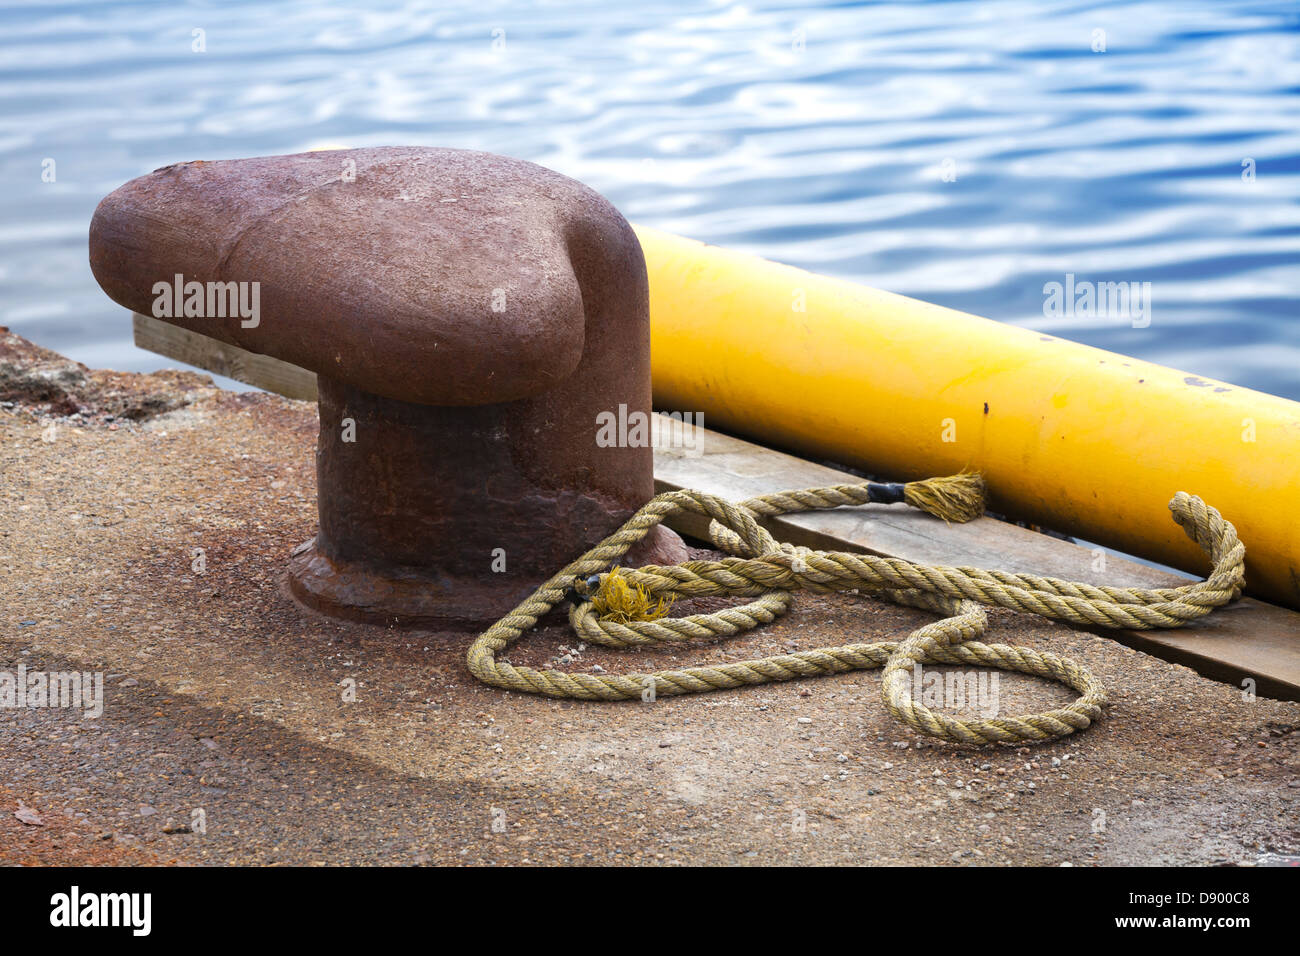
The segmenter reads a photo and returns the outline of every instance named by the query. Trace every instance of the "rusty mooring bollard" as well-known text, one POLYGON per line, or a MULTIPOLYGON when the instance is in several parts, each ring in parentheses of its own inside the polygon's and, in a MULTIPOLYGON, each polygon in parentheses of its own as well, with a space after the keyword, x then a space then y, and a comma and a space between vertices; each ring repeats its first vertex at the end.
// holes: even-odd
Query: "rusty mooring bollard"
MULTIPOLYGON (((650 412, 648 293, 644 259, 631 227, 605 199, 576 181, 530 163, 485 153, 431 148, 378 148, 172 165, 124 184, 101 202, 90 228, 90 261, 96 279, 115 302, 211 337, 311 369, 318 375, 320 428, 317 456, 319 533, 291 555, 290 584, 298 599, 328 614, 410 625, 468 627, 496 620, 557 568, 615 529, 653 494, 652 449, 597 442, 598 416, 619 410, 650 412)), ((660 528, 627 563, 680 561, 686 549, 672 531, 660 528)))

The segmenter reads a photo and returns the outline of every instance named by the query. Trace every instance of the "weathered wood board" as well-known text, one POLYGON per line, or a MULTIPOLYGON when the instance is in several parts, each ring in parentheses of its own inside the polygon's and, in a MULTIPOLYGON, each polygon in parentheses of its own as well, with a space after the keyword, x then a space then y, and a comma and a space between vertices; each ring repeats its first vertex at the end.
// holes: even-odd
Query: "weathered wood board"
MULTIPOLYGON (((924 563, 993 568, 1114 586, 1169 587, 1187 583, 1191 578, 1107 554, 1101 560, 1092 549, 990 518, 952 526, 902 505, 869 505, 858 508, 780 516, 767 524, 780 539, 824 550, 857 550, 924 563)), ((1194 668, 1204 675, 1239 685, 1249 678, 1258 694, 1300 701, 1300 613, 1252 599, 1245 599, 1185 629, 1152 631, 1097 631, 1152 655, 1194 668)), ((736 500, 768 492, 860 480, 849 474, 704 428, 673 422, 661 431, 667 438, 654 453, 657 491, 687 487, 736 500)), ((292 398, 313 399, 317 396, 314 373, 138 314, 134 317, 136 345, 171 358, 292 398)), ((691 515, 669 523, 687 534, 707 539, 704 521, 691 515)))
MULTIPOLYGON (((1107 554, 1100 561, 1095 550, 991 518, 951 526, 899 503, 780 516, 766 522, 779 539, 819 549, 857 550, 924 563, 991 568, 1122 587, 1171 587, 1188 583, 1192 578, 1107 554)), ((1206 675, 1240 685, 1245 678, 1254 679, 1256 693, 1300 700, 1300 613, 1247 598, 1187 628, 1155 631, 1096 630, 1153 655, 1191 667, 1206 675)), ((736 500, 771 491, 857 481, 852 475, 713 431, 703 430, 703 434, 669 441, 677 447, 657 448, 655 462, 656 489, 660 491, 688 487, 736 500)), ((679 523, 682 531, 704 538, 705 520, 693 516, 679 523)), ((673 422, 675 431, 694 427, 673 422)))
POLYGON ((269 356, 254 353, 136 312, 133 316, 134 342, 136 346, 225 377, 292 398, 315 401, 317 397, 316 377, 313 372, 269 356))

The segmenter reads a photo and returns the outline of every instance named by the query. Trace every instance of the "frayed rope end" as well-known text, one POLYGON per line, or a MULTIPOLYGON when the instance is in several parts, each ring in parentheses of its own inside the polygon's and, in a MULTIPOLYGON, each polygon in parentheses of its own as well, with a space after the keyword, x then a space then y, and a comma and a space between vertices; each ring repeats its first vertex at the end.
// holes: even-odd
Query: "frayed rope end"
POLYGON ((964 471, 956 475, 932 478, 906 483, 904 490, 904 500, 911 506, 949 522, 965 523, 983 515, 985 510, 985 481, 979 472, 964 471))
POLYGON ((630 583, 621 575, 620 569, 616 568, 603 578, 598 589, 591 597, 593 608, 599 619, 625 624, 635 621, 652 621, 666 616, 674 603, 674 598, 660 598, 657 602, 644 587, 630 583))

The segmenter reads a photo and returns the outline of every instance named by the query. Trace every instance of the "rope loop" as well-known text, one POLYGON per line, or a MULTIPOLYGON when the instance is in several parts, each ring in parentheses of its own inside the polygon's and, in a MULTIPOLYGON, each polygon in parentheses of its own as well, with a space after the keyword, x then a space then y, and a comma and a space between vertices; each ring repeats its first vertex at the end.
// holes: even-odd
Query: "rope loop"
MULTIPOLYGON (((1077 662, 1029 647, 980 643, 988 625, 984 606, 1003 607, 1077 625, 1135 629, 1179 628, 1239 598, 1243 590, 1245 551, 1232 524, 1199 498, 1179 491, 1169 504, 1173 519, 1207 554, 1213 567, 1207 579, 1172 589, 1113 588, 993 570, 927 565, 867 554, 815 550, 776 541, 758 519, 787 513, 899 500, 898 486, 867 482, 774 493, 735 503, 698 491, 682 490, 658 494, 609 537, 564 567, 513 611, 475 638, 466 658, 471 673, 489 685, 529 693, 587 700, 642 700, 883 667, 881 695, 889 714, 918 732, 961 744, 1040 743, 1082 730, 1100 718, 1108 700, 1100 683, 1077 662), (568 597, 570 625, 581 640, 615 648, 715 641, 739 635, 787 613, 799 589, 823 593, 852 590, 944 615, 897 642, 859 643, 741 661, 648 673, 588 674, 515 666, 497 657, 568 597), (684 511, 710 518, 709 537, 727 558, 616 570, 622 582, 653 602, 708 596, 750 597, 750 602, 711 613, 619 621, 597 614, 594 601, 621 557, 655 525, 684 511), (925 664, 991 668, 1033 675, 1065 684, 1081 696, 1069 705, 1039 713, 968 721, 932 711, 914 698, 914 669, 925 664)), ((983 484, 976 475, 965 474, 904 485, 906 503, 949 520, 969 520, 983 510, 983 484)))

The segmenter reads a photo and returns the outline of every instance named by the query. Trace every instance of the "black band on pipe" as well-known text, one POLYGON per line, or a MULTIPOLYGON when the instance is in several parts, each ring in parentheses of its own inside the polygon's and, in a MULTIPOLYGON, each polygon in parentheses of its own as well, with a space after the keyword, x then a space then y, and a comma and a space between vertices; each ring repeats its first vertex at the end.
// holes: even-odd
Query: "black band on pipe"
POLYGON ((869 501, 877 503, 901 503, 905 501, 905 483, 882 483, 870 482, 868 486, 869 501))

